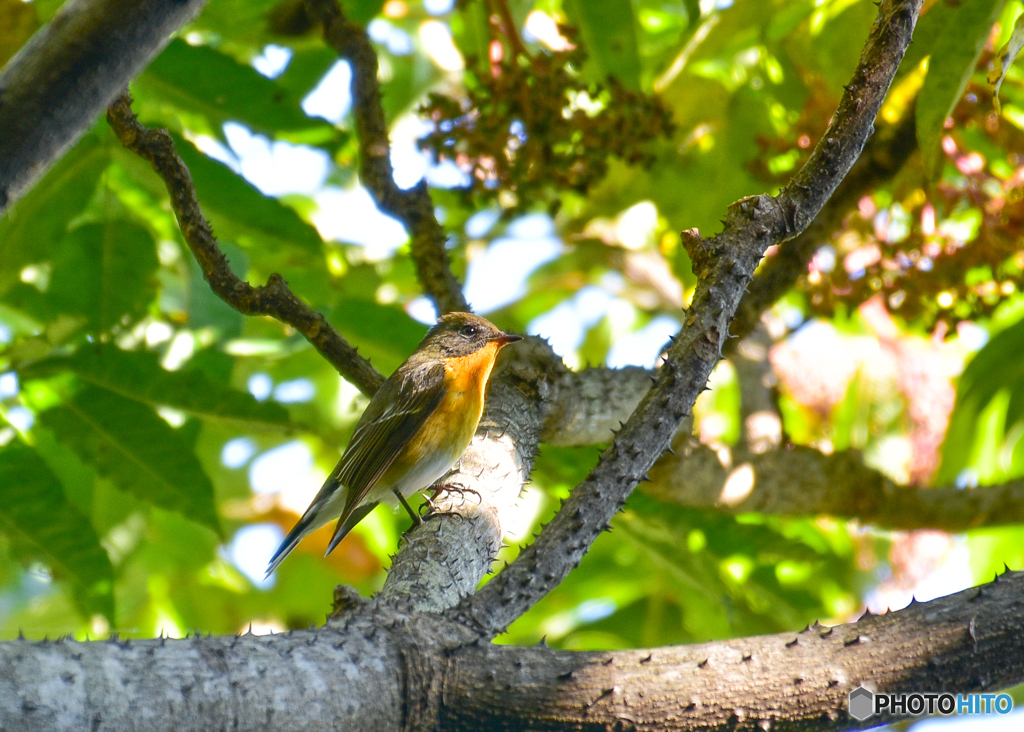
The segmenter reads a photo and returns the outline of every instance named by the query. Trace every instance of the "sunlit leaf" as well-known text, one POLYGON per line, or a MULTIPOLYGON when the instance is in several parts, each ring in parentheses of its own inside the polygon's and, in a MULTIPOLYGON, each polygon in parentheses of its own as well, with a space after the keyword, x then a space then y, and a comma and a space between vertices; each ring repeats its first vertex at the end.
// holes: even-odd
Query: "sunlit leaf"
POLYGON ((214 382, 203 373, 194 370, 168 371, 161 368, 157 354, 145 352, 128 352, 109 345, 94 345, 80 348, 73 356, 62 358, 56 357, 32 364, 20 371, 23 380, 71 372, 87 383, 151 407, 168 406, 200 418, 235 423, 258 429, 282 429, 289 425, 288 413, 282 406, 273 402, 259 402, 247 392, 242 392, 214 382))
POLYGON ((202 154, 190 143, 175 135, 175 144, 178 152, 188 167, 194 181, 204 213, 209 219, 219 237, 247 247, 268 247, 272 250, 294 251, 309 254, 321 251, 322 241, 316 229, 301 219, 297 213, 274 198, 265 195, 226 166, 202 154))
POLYGON ((1004 426, 1009 427, 1024 419, 1024 361, 1020 358, 1024 345, 1024 319, 997 334, 974 356, 959 379, 956 402, 942 448, 942 462, 936 481, 950 484, 969 463, 971 454, 975 451, 977 441, 985 438, 985 431, 979 421, 984 411, 1001 392, 1008 392, 1008 401, 1004 426))
POLYGON ((1014 62, 1024 46, 1024 13, 1017 18, 1010 38, 998 53, 992 69, 989 73, 987 79, 993 93, 993 100, 996 111, 1000 111, 999 91, 1008 69, 1014 62))
POLYGON ((944 11, 953 15, 937 40, 931 54, 927 76, 918 97, 916 122, 918 142, 928 170, 935 170, 939 160, 939 144, 945 121, 962 95, 988 38, 991 29, 1002 10, 1005 0, 964 0, 955 7, 947 6, 944 11))
POLYGON ((34 450, 17 439, 0 449, 0 483, 3 487, 4 500, 0 502, 0 529, 11 540, 15 552, 24 558, 42 561, 50 568, 56 579, 68 581, 75 586, 75 596, 87 613, 99 612, 113 619, 113 567, 88 519, 67 500, 59 480, 34 450))
POLYGON ((104 389, 90 386, 84 388, 62 406, 43 412, 39 417, 42 423, 54 432, 58 439, 71 447, 82 459, 119 488, 150 504, 178 512, 195 521, 220 531, 213 500, 213 487, 187 442, 149 407, 104 389))
POLYGON ((631 0, 567 0, 563 6, 571 22, 579 28, 588 53, 588 63, 593 64, 599 72, 599 77, 613 76, 629 90, 639 91, 641 67, 638 48, 636 22, 631 0))
POLYGON ((140 98, 159 105, 174 105, 191 115, 200 114, 209 120, 213 132, 219 136, 221 126, 228 121, 239 121, 251 130, 273 138, 278 132, 330 127, 323 120, 307 117, 300 107, 301 97, 294 95, 276 81, 263 76, 251 66, 241 64, 229 56, 207 46, 195 46, 175 38, 133 83, 133 89, 140 98))

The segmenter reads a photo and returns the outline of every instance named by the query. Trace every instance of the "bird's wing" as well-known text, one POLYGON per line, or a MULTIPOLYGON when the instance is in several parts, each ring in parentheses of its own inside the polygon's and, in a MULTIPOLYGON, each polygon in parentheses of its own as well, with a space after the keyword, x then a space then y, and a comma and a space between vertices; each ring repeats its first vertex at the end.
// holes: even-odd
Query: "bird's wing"
POLYGON ((268 577, 305 535, 335 517, 321 515, 333 495, 343 486, 347 489, 345 505, 328 553, 377 503, 360 508, 361 501, 390 466, 442 400, 445 371, 443 364, 437 362, 401 369, 385 382, 371 400, 359 421, 345 453, 303 515, 286 537, 272 558, 267 571, 268 577))
POLYGON ((347 449, 334 472, 337 482, 349 489, 343 518, 353 508, 358 505, 417 433, 430 415, 436 410, 444 395, 443 383, 446 370, 441 362, 417 366, 402 373, 400 377, 386 382, 372 400, 360 420, 347 449))

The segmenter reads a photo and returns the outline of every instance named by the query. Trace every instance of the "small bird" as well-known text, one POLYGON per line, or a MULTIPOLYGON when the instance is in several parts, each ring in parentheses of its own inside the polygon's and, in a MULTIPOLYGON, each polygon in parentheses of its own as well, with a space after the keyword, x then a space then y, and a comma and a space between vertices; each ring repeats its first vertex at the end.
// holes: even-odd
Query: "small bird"
POLYGON ((305 536, 337 517, 339 521, 326 552, 330 553, 359 521, 381 502, 397 498, 417 523, 419 519, 404 497, 427 488, 449 471, 469 445, 482 415, 485 388, 500 348, 519 340, 521 336, 504 333, 486 319, 469 313, 457 312, 443 315, 428 332, 415 351, 380 387, 362 414, 344 454, 311 503, 272 557, 266 575, 270 575, 305 536))

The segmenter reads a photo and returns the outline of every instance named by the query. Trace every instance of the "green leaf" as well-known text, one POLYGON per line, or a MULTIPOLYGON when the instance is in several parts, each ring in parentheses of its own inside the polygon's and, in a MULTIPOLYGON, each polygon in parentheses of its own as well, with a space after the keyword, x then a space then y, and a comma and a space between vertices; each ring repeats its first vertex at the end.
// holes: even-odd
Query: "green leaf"
POLYGON ((11 282, 17 281, 21 269, 28 264, 48 259, 66 232, 69 223, 81 213, 92 197, 100 175, 109 162, 108 152, 93 135, 86 135, 40 182, 0 219, 0 293, 4 292, 11 282))
POLYGON ((426 327, 412 319, 399 308, 384 306, 371 301, 346 299, 338 302, 328 314, 328 318, 345 336, 352 343, 358 345, 360 352, 387 375, 409 356, 426 333, 426 327), (383 333, 388 334, 386 338, 379 337, 383 333))
POLYGON ((84 515, 67 500, 60 482, 44 461, 32 448, 17 439, 0 449, 0 483, 3 487, 4 500, 0 502, 0 528, 11 540, 16 553, 28 558, 41 560, 51 568, 55 578, 73 583, 76 599, 88 615, 99 611, 111 620, 114 616, 113 589, 113 567, 92 526, 84 515))
POLYGON ((945 121, 962 95, 979 58, 989 34, 1003 7, 1005 0, 963 0, 958 7, 946 10, 953 15, 936 42, 930 58, 928 73, 918 97, 916 109, 917 137, 927 171, 935 171, 940 161, 939 144, 945 121))
POLYGON ((580 29, 588 56, 588 63, 593 65, 601 77, 612 75, 626 88, 636 92, 640 91, 640 76, 641 68, 633 6, 630 0, 565 0, 564 9, 572 23, 580 29))
POLYGON ((203 419, 231 422, 246 425, 252 428, 277 430, 290 426, 286 408, 272 402, 259 403, 252 395, 215 382, 202 372, 188 370, 171 372, 160 367, 158 354, 138 351, 128 352, 110 345, 95 344, 81 348, 73 356, 50 358, 33 364, 19 371, 19 377, 24 381, 70 372, 86 383, 150 407, 169 406, 203 419))
POLYGON ((178 512, 199 523, 220 531, 213 500, 213 487, 187 442, 151 409, 135 401, 97 387, 87 386, 62 406, 43 412, 39 417, 42 424, 53 431, 59 440, 73 449, 82 459, 119 488, 152 505, 178 512))
POLYGON ((321 128, 333 131, 332 126, 321 120, 307 116, 301 108, 301 98, 276 81, 263 76, 252 67, 238 62, 233 58, 208 46, 193 46, 180 39, 174 39, 133 84, 133 90, 141 100, 157 105, 170 104, 190 115, 201 114, 210 122, 210 133, 220 136, 222 124, 236 119, 253 131, 273 138, 282 132, 321 128))
POLYGON ((1024 49, 1024 14, 1020 14, 1017 18, 1009 39, 997 55, 992 69, 989 73, 987 79, 993 94, 993 101, 995 109, 998 113, 1001 108, 999 97, 999 93, 1001 85, 1009 68, 1014 62, 1022 49, 1024 49))
POLYGON ((4 31, 0 36, 0 67, 3 67, 19 48, 29 39, 39 26, 39 20, 35 9, 31 4, 25 3, 20 0, 0 0, 0 26, 4 31))
POLYGON ((1000 393, 1009 391, 1009 402, 1006 414, 1005 426, 1009 428, 1021 413, 1021 397, 1024 393, 1024 362, 1020 357, 1024 344, 1024 319, 996 335, 977 353, 964 370, 958 382, 956 402, 942 448, 942 461, 936 479, 940 484, 953 482, 960 472, 969 464, 977 443, 985 438, 978 426, 985 410, 1000 393))
POLYGON ((159 266, 154 240, 148 230, 131 222, 115 220, 104 224, 87 224, 74 229, 62 242, 53 263, 53 269, 47 294, 59 312, 84 317, 93 331, 105 331, 119 324, 124 325, 144 315, 156 291, 156 271, 159 266))
POLYGON ((450 21, 453 37, 464 56, 476 62, 477 72, 486 72, 488 61, 488 46, 491 39, 490 35, 487 6, 482 3, 469 3, 464 6, 459 13, 453 15, 450 21))
POLYGON ((301 219, 297 213, 274 198, 263 195, 260 191, 226 166, 202 154, 189 142, 176 135, 172 135, 179 155, 190 170, 203 211, 211 223, 219 238, 230 240, 247 247, 268 247, 272 250, 298 250, 306 254, 320 254, 323 242, 315 228, 301 219))
MULTIPOLYGON (((191 27, 202 30, 230 40, 234 44, 250 44, 258 50, 268 43, 281 43, 283 36, 273 33, 271 19, 294 13, 297 5, 301 12, 302 0, 218 0, 209 3, 191 27)), ((347 19, 363 26, 379 13, 384 4, 383 0, 342 0, 341 4, 347 19)), ((298 34, 316 37, 316 42, 320 43, 318 29, 306 29, 298 34)), ((292 29, 287 31, 288 36, 296 35, 296 31, 292 29)), ((281 28, 279 32, 284 33, 287 29, 281 28)))

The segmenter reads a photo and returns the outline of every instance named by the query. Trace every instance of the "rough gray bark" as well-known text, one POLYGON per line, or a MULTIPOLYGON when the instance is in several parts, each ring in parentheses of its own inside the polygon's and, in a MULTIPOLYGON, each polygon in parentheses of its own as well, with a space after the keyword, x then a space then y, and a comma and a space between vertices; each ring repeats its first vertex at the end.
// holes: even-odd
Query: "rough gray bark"
MULTIPOLYGON (((197 732, 214 729, 292 731, 334 729, 369 730, 665 730, 835 730, 863 728, 844 712, 847 693, 861 684, 879 691, 982 692, 1024 680, 1024 572, 1005 574, 996 582, 882 616, 866 616, 854 624, 688 646, 608 652, 579 653, 478 643, 464 626, 450 625, 433 615, 396 613, 375 602, 362 603, 322 628, 279 635, 80 643, 72 640, 0 643, 0 729, 27 732, 79 729, 197 732)), ((872 717, 870 726, 892 719, 872 717)))
POLYGON ((72 146, 165 44, 171 34, 197 14, 207 0, 69 0, 43 28, 9 61, 0 74, 0 182, 0 215, 14 203, 56 160, 72 146))
POLYGON ((542 441, 548 444, 563 446, 591 445, 611 442, 615 433, 634 411, 641 400, 650 390, 656 372, 634 367, 621 369, 589 368, 579 372, 569 372, 562 367, 551 397, 552 402, 541 437, 542 441))
POLYGON ((1016 683, 1024 672, 1024 640, 1019 636, 1024 619, 1024 573, 1007 573, 994 584, 880 616, 867 615, 855 624, 827 627, 818 625, 796 632, 679 647, 583 653, 489 645, 462 649, 454 655, 445 680, 441 728, 448 730, 718 730, 845 730, 877 725, 895 718, 880 715, 858 724, 844 712, 849 692, 861 685, 880 692, 979 692, 1016 683))
POLYGON ((1024 521, 1024 481, 1016 480, 1004 484, 964 489, 955 486, 923 487, 903 486, 864 464, 860 456, 852 451, 826 455, 811 447, 793 445, 758 454, 742 449, 732 452, 730 464, 723 466, 718 453, 683 436, 677 437, 676 454, 663 456, 651 471, 651 483, 644 486, 645 492, 664 501, 695 508, 714 508, 733 513, 755 512, 774 515, 799 516, 827 515, 853 519, 882 528, 904 530, 929 528, 958 533, 974 527, 1018 524, 1024 521), (738 469, 750 470, 750 492, 736 500, 724 501, 722 495, 729 477, 738 469))

